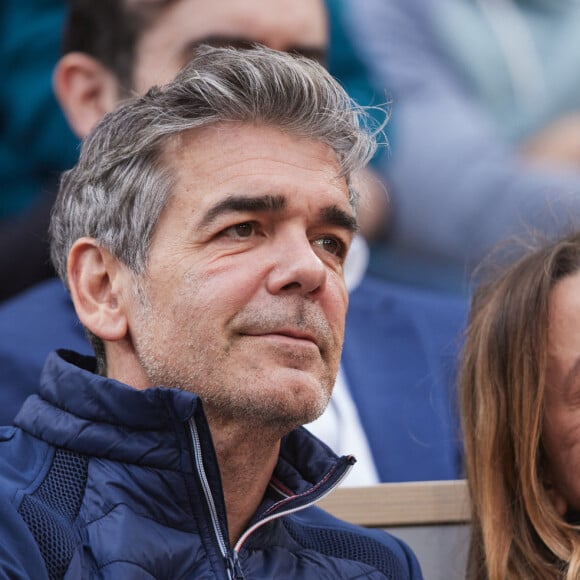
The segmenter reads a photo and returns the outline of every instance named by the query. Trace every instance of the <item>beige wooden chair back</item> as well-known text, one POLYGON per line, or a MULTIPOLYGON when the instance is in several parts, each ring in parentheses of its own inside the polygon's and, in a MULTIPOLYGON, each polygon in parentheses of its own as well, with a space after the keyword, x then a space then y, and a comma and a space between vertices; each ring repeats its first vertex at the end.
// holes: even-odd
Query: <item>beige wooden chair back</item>
POLYGON ((453 481, 437 481, 402 483, 388 483, 367 487, 347 487, 339 488, 320 502, 320 506, 341 519, 367 527, 375 527, 386 528, 396 526, 437 525, 468 523, 470 516, 470 506, 466 482, 462 479, 453 481))

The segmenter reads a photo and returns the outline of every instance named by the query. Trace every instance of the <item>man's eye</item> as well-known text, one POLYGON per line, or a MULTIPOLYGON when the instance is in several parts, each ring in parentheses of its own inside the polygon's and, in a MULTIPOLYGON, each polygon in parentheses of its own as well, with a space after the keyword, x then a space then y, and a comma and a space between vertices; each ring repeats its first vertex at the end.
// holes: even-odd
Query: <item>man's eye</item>
POLYGON ((255 233, 255 224, 251 222, 245 222, 231 226, 224 231, 224 233, 233 237, 240 238, 247 238, 251 236, 255 233))
POLYGON ((345 253, 345 247, 343 243, 339 240, 333 237, 324 237, 317 239, 314 243, 324 251, 329 253, 338 257, 343 257, 345 253))

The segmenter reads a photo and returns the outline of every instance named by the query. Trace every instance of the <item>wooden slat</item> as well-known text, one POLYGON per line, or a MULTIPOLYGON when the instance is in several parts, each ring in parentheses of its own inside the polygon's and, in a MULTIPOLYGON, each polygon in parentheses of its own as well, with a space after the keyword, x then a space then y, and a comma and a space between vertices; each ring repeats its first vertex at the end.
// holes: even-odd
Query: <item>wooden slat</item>
POLYGON ((468 522, 470 517, 470 507, 467 486, 464 479, 454 481, 441 481, 379 484, 375 486, 363 487, 339 488, 321 501, 318 505, 341 519, 367 527, 378 527, 456 524, 468 522))

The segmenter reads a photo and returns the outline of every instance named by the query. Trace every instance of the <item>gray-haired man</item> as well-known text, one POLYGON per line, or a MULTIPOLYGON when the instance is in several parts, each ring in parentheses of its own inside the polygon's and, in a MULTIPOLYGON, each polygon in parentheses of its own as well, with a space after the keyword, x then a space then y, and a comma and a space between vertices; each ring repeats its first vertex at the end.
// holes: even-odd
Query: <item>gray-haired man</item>
POLYGON ((416 560, 405 545, 381 532, 371 532, 337 521, 312 505, 343 479, 353 458, 339 458, 299 426, 316 418, 328 402, 339 363, 348 298, 342 268, 356 225, 356 195, 349 177, 365 164, 374 149, 374 139, 364 128, 364 120, 335 81, 315 62, 265 49, 243 51, 203 48, 173 83, 130 102, 106 118, 85 142, 78 164, 64 176, 52 221, 52 254, 57 270, 70 289, 78 316, 92 337, 98 360, 62 352, 51 356, 45 369, 39 396, 29 398, 0 445, 0 489, 9 524, 0 524, 0 563, 8 575, 40 577, 189 578, 421 578, 416 560), (24 544, 29 558, 17 558, 24 544))

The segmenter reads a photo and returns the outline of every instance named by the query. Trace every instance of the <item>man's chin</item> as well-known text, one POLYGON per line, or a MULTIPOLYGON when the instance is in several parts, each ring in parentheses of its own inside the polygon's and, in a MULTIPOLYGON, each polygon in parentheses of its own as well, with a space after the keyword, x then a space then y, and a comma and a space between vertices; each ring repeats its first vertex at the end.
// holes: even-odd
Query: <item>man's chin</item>
POLYGON ((328 403, 330 396, 330 389, 317 380, 305 380, 288 380, 276 382, 272 381, 269 386, 261 391, 261 395, 257 395, 253 401, 249 401, 243 413, 244 419, 251 422, 256 426, 260 424, 265 427, 278 429, 284 434, 300 426, 313 421, 323 413, 328 403))

